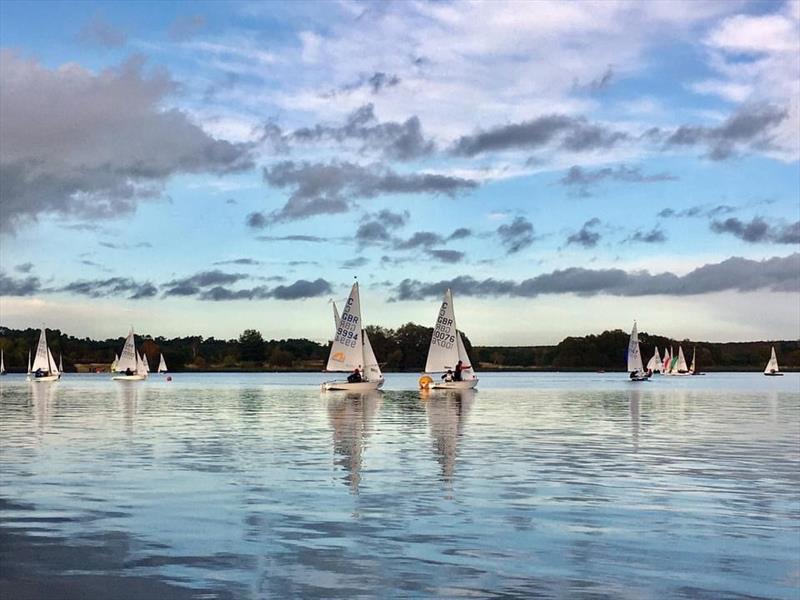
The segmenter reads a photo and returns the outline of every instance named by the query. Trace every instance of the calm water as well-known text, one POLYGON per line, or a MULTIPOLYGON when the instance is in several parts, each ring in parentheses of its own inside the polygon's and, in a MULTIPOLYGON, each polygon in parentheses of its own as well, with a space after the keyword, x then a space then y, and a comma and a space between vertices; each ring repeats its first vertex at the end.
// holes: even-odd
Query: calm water
POLYGON ((369 395, 319 394, 321 374, 177 375, 170 384, 157 376, 142 384, 118 384, 103 376, 67 376, 56 384, 28 384, 16 375, 0 380, 0 598, 392 598, 799 598, 800 578, 800 375, 768 379, 758 374, 721 374, 630 384, 622 374, 484 374, 477 394, 418 393, 415 375, 388 375, 389 391, 369 395))

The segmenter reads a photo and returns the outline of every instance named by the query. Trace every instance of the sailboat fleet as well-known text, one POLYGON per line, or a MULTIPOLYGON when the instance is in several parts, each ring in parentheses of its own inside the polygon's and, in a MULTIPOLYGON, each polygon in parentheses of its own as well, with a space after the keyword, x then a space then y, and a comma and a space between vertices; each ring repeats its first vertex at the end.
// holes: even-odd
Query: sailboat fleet
MULTIPOLYGON (((346 378, 326 381, 321 384, 322 391, 341 390, 355 392, 367 392, 381 389, 385 380, 362 320, 359 286, 355 281, 340 316, 337 306, 333 303, 335 332, 325 370, 329 372, 350 373, 346 378)), ((418 381, 421 390, 462 390, 475 388, 479 380, 469 358, 461 331, 457 328, 452 291, 447 289, 438 313, 429 346, 425 369, 418 381)), ((665 348, 663 357, 656 346, 645 368, 643 363, 636 322, 634 322, 627 347, 627 369, 630 381, 647 381, 655 374, 670 376, 704 375, 697 371, 696 348, 692 348, 692 363, 688 366, 681 344, 675 354, 673 347, 665 348)), ((133 327, 125 339, 121 353, 115 356, 111 365, 112 381, 144 381, 150 372, 147 356, 136 349, 133 327)), ((28 353, 27 380, 33 382, 50 382, 59 380, 64 370, 61 354, 57 365, 47 342, 45 331, 42 327, 33 361, 28 353)), ((770 358, 763 372, 765 376, 782 376, 773 345, 770 358)), ((164 356, 160 354, 157 372, 164 373, 168 371, 164 356)), ((0 349, 0 376, 6 373, 3 349, 0 349)))

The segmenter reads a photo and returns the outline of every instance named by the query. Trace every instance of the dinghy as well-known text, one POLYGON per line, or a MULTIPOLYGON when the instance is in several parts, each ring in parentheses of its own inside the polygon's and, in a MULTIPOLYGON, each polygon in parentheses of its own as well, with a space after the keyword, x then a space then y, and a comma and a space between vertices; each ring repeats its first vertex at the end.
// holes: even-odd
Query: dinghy
POLYGON ((29 353, 29 363, 27 379, 33 382, 50 382, 59 380, 61 374, 58 368, 51 352, 47 344, 45 331, 43 327, 40 332, 40 336, 35 357, 31 366, 29 353))
POLYGON ((424 374, 419 379, 419 385, 421 389, 471 389, 477 387, 478 379, 472 367, 464 345, 461 333, 457 328, 455 317, 451 290, 449 288, 445 293, 431 340, 424 374), (460 360, 462 367, 460 381, 452 380, 448 381, 441 374, 446 374, 449 370, 455 374, 456 366, 460 360))
POLYGON ((115 352, 115 357, 110 367, 110 372, 115 372, 117 368, 117 366, 119 362, 119 357, 115 352))
POLYGON ((160 355, 160 359, 157 371, 159 373, 167 373, 168 370, 164 358, 163 353, 160 355))
POLYGON ((146 379, 147 373, 145 366, 135 348, 134 333, 131 327, 123 348, 119 358, 116 362, 116 367, 113 372, 118 373, 112 377, 112 380, 119 381, 140 381, 146 379), (126 374, 127 370, 131 374, 126 374))
POLYGON ((6 373, 4 362, 3 350, 1 348, 0 351, 0 375, 5 375, 6 373))
POLYGON ((627 356, 627 370, 630 374, 630 381, 645 381, 650 378, 650 374, 644 370, 638 338, 638 334, 636 322, 635 321, 630 335, 627 356))
POLYGON ((690 376, 691 374, 686 362, 684 354, 682 350, 682 346, 679 345, 678 355, 673 357, 670 367, 669 372, 664 374, 672 376, 690 376))
POLYGON ((653 357, 649 361, 646 367, 649 373, 660 373, 662 369, 662 360, 658 349, 656 346, 653 357))
POLYGON ((362 326, 358 281, 353 286, 340 318, 336 319, 336 308, 334 303, 335 320, 337 324, 335 336, 326 368, 330 372, 345 372, 352 373, 358 368, 362 381, 335 380, 322 383, 320 388, 324 391, 341 390, 355 392, 365 392, 379 389, 384 384, 384 379, 368 337, 362 326))
POLYGON ((764 376, 783 376, 783 373, 780 372, 774 347, 774 345, 771 350, 771 356, 768 362, 764 371, 764 376))

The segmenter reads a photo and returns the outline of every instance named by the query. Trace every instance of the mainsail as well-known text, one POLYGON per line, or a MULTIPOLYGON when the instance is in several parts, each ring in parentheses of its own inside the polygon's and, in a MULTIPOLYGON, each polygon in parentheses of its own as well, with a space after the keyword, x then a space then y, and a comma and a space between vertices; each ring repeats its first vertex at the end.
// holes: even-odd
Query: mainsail
POLYGON ((362 369, 365 363, 364 356, 364 345, 362 341, 362 325, 358 281, 353 286, 338 323, 326 368, 327 371, 352 371, 357 368, 362 369))
POLYGON ((459 337, 455 319, 451 290, 449 288, 445 293, 432 336, 425 368, 425 372, 430 373, 443 372, 454 369, 459 358, 459 351, 457 339, 459 337))
POLYGON ((653 372, 660 372, 662 368, 662 360, 657 347, 656 347, 653 355, 649 361, 647 365, 647 370, 653 372))
POLYGON ((691 373, 695 373, 696 369, 696 347, 693 347, 693 354, 691 364, 689 370, 691 373))
POLYGON ((765 374, 772 373, 779 373, 779 367, 774 347, 774 345, 771 350, 771 356, 768 362, 764 371, 765 374))
POLYGON ((671 355, 671 349, 666 349, 665 347, 665 351, 664 358, 662 368, 662 373, 669 373, 672 360, 671 355))
POLYGON ((4 358, 3 351, 4 350, 0 349, 0 374, 4 374, 5 372, 4 358))
POLYGON ((159 363, 158 368, 158 372, 161 373, 166 373, 168 369, 167 368, 163 354, 161 354, 159 363))
POLYGON ((688 373, 688 368, 681 345, 679 346, 679 350, 677 362, 677 367, 676 369, 678 373, 688 373))
POLYGON ((639 344, 637 326, 635 321, 630 336, 629 341, 627 361, 627 368, 628 372, 633 372, 644 373, 643 364, 639 344))
POLYGON ((140 355, 140 363, 143 367, 144 373, 148 373, 150 372, 149 363, 146 356, 144 352, 140 355))

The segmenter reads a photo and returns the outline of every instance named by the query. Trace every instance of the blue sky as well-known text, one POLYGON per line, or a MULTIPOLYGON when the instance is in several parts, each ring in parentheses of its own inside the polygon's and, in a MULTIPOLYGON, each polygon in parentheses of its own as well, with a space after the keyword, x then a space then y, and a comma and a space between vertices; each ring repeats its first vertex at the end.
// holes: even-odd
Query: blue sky
POLYGON ((129 325, 152 335, 234 336, 253 326, 269 338, 302 337, 325 340, 332 330, 329 298, 344 298, 355 275, 360 280, 365 321, 393 328, 409 320, 432 325, 443 289, 453 287, 460 328, 479 344, 541 344, 638 322, 640 330, 681 338, 729 340, 800 338, 800 5, 796 2, 340 2, 311 3, 0 2, 0 322, 13 327, 48 325, 81 336, 122 336, 129 325))

